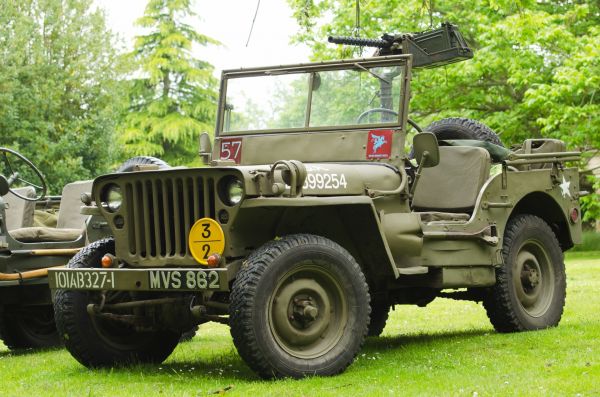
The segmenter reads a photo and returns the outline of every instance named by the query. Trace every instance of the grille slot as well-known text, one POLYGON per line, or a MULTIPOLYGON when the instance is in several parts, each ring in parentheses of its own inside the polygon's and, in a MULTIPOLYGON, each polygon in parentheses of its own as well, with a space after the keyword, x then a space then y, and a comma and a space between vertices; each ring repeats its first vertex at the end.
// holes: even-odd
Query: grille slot
POLYGON ((136 181, 125 182, 125 203, 127 207, 127 227, 129 240, 129 254, 140 259, 151 258, 184 258, 190 256, 187 246, 188 235, 191 227, 196 220, 203 217, 215 218, 215 187, 213 178, 184 176, 180 177, 167 177, 157 178, 154 174, 152 178, 139 177, 136 181))

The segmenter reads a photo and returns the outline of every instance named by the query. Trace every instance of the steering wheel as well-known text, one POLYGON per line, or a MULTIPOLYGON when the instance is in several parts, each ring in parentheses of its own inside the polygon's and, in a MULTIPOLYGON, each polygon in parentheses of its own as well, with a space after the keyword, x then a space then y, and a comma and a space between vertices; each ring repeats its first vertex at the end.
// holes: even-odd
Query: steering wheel
MULTIPOLYGON (((361 124, 363 120, 371 114, 375 113, 379 113, 390 114, 395 116, 399 116, 397 112, 393 110, 385 108, 374 108, 366 111, 360 114, 357 119, 357 124, 361 124)), ((407 122, 420 133, 424 131, 412 120, 413 119, 408 118, 407 122)))
POLYGON ((45 178, 38 168, 34 166, 32 162, 19 153, 11 149, 0 147, 0 162, 3 162, 6 168, 10 172, 10 176, 6 180, 10 192, 21 199, 28 201, 37 201, 45 197, 47 192, 47 184, 45 178), (9 155, 16 157, 20 162, 25 164, 35 175, 40 180, 40 185, 37 185, 29 181, 22 178, 15 166, 15 161, 11 162, 9 155), (40 195, 36 197, 25 197, 9 187, 18 181, 22 183, 36 188, 36 191, 41 191, 40 195))
POLYGON ((357 124, 362 124, 362 121, 370 115, 376 113, 380 113, 392 115, 397 117, 398 113, 395 111, 390 109, 384 108, 374 108, 365 111, 358 116, 357 120, 357 124))

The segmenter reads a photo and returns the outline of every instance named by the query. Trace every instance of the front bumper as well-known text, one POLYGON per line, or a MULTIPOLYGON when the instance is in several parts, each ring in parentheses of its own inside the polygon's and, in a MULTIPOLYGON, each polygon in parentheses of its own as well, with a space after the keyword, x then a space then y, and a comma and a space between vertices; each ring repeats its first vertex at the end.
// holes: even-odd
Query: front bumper
POLYGON ((49 269, 48 274, 48 281, 51 289, 81 290, 106 290, 129 291, 167 291, 176 292, 229 291, 228 270, 223 268, 215 269, 164 268, 126 269, 65 269, 49 269))

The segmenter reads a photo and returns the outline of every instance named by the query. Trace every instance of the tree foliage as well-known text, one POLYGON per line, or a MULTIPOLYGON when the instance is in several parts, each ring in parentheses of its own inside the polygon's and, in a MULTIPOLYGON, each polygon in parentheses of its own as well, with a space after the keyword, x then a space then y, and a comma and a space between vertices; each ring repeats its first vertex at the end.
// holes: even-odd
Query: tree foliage
POLYGON ((113 158, 110 144, 113 140, 116 88, 115 71, 117 67, 113 35, 106 29, 104 14, 99 11, 91 11, 92 0, 26 0, 18 1, 0 0, 0 110, 0 145, 16 149, 33 161, 47 177, 52 193, 60 193, 63 185, 74 180, 90 178, 108 170, 113 158))
MULTIPOLYGON (((360 49, 327 44, 327 35, 357 35, 376 38, 387 32, 407 32, 422 31, 446 21, 458 24, 461 31, 475 52, 472 60, 440 68, 415 71, 412 84, 411 117, 425 126, 435 119, 452 116, 470 117, 482 121, 498 132, 505 144, 518 144, 527 138, 545 137, 563 139, 571 149, 596 149, 600 146, 600 3, 593 0, 560 1, 542 0, 509 1, 505 0, 389 0, 384 2, 358 1, 360 16, 357 24, 357 2, 353 0, 288 0, 301 27, 295 39, 312 45, 314 60, 363 55, 360 49)), ((596 198, 587 198, 588 218, 600 218, 596 198)))
POLYGON ((204 46, 218 43, 214 40, 197 32, 184 20, 193 16, 190 0, 149 0, 143 17, 136 22, 148 32, 137 37, 134 50, 128 57, 128 61, 135 65, 129 85, 129 108, 122 122, 120 140, 127 156, 144 155, 152 155, 160 157, 173 164, 188 163, 197 157, 197 136, 204 130, 211 130, 214 119, 216 96, 215 88, 216 81, 212 74, 213 69, 210 64, 193 57, 191 51, 194 44, 204 46))

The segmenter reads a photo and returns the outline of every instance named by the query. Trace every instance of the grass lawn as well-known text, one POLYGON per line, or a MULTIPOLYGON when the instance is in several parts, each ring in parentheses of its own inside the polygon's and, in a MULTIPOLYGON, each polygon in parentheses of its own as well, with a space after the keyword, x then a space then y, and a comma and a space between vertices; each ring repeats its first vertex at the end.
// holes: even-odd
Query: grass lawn
POLYGON ((252 396, 309 396, 350 395, 354 396, 421 395, 493 396, 502 395, 559 395, 582 396, 600 395, 600 251, 592 253, 581 251, 567 256, 568 293, 565 311, 559 327, 542 331, 514 334, 499 334, 494 332, 480 304, 438 299, 425 308, 397 306, 390 319, 382 337, 369 339, 357 360, 345 373, 333 378, 312 378, 303 380, 261 381, 249 370, 236 353, 227 327, 213 324, 202 325, 196 337, 190 342, 180 345, 163 365, 106 370, 89 370, 79 364, 64 350, 9 352, 0 342, 0 396, 46 396, 57 395, 90 396, 153 395, 194 396, 217 394, 252 396))

